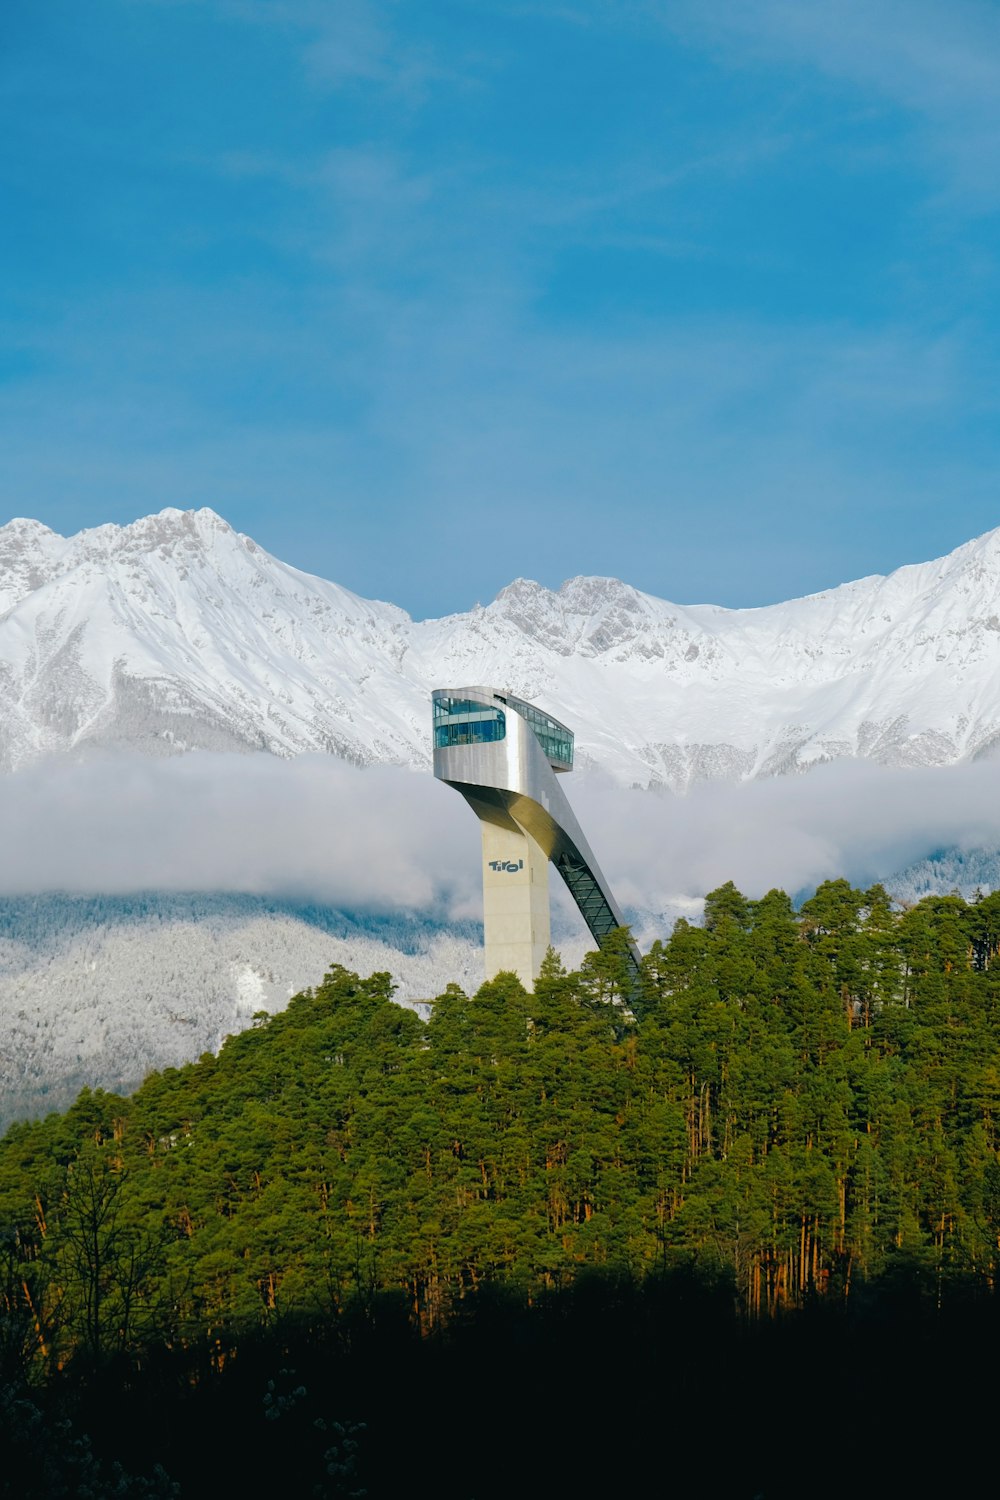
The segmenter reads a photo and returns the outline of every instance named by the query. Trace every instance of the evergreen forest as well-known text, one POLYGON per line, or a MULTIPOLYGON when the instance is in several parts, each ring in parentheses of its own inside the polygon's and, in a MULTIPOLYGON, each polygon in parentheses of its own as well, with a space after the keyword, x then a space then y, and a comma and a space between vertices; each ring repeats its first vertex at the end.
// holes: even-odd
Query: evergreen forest
POLYGON ((503 974, 470 996, 449 984, 426 1020, 392 1002, 392 976, 331 969, 322 983, 190 1065, 151 1074, 131 1097, 85 1090, 67 1112, 10 1127, 0 1145, 0 1484, 8 1496, 208 1496, 228 1485, 249 1494, 398 1497, 414 1488, 450 1500, 559 1492, 775 1500, 785 1496, 965 1493, 992 1450, 991 1352, 1000 1321, 1000 897, 931 896, 900 911, 878 885, 864 892, 835 879, 797 909, 782 891, 751 901, 729 884, 708 896, 702 926, 682 921, 644 956, 638 989, 626 961, 625 929, 570 974, 551 951, 532 994, 503 974))

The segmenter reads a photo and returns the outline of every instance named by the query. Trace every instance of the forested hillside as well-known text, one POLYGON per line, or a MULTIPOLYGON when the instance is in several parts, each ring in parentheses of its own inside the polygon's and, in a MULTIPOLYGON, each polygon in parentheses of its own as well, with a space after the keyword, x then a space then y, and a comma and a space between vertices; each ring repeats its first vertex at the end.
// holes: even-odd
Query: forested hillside
MULTIPOLYGON (((906 1299, 908 1329, 973 1308, 991 1316, 1000 1251, 1000 966, 1000 898, 933 897, 898 913, 878 886, 864 893, 834 880, 796 911, 780 891, 750 902, 729 885, 709 896, 703 928, 682 922, 647 954, 637 994, 615 949, 591 955, 570 975, 551 953, 532 996, 504 975, 469 996, 449 985, 428 1021, 391 1003, 392 978, 331 969, 322 984, 194 1064, 152 1075, 132 1098, 85 1092, 67 1114, 13 1127, 0 1144, 0 1213, 6 1270, 0 1274, 0 1348, 6 1380, 60 1390, 82 1372, 129 1369, 135 1387, 169 1355, 190 1389, 217 1389, 271 1337, 275 1366, 329 1338, 391 1325, 402 1346, 457 1338, 506 1296, 513 1308, 551 1308, 596 1275, 618 1288, 615 1316, 635 1332, 637 1299, 687 1278, 687 1301, 734 1330, 827 1316, 857 1320, 906 1299)), ((340 1412, 370 1420, 342 1386, 340 1412)), ((664 1330, 683 1315, 660 1299, 664 1330)), ((493 1493, 472 1483, 442 1493, 493 1493)))

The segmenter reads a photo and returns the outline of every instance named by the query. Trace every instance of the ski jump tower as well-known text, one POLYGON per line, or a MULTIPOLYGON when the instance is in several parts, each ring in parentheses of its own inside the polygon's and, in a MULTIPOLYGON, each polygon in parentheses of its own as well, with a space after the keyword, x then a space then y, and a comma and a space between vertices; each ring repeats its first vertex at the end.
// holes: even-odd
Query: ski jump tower
MULTIPOLYGON (((563 878, 599 948, 622 923, 622 915, 556 777, 573 768, 574 735, 567 727, 522 699, 483 686, 436 690, 432 693, 434 775, 461 793, 480 820, 482 837, 485 961, 487 980, 501 971, 514 971, 530 991, 550 942, 548 868, 550 860, 563 878)), ((630 944, 629 961, 636 976, 639 968, 638 950, 630 944)))

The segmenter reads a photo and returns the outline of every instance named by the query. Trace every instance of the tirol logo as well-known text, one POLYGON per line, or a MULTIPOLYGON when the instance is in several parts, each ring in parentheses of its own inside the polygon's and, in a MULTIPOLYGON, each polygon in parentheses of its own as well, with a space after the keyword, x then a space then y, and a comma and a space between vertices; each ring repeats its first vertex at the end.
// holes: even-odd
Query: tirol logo
POLYGON ((516 861, 492 860, 488 862, 490 868, 495 872, 516 872, 523 868, 523 858, 516 861))

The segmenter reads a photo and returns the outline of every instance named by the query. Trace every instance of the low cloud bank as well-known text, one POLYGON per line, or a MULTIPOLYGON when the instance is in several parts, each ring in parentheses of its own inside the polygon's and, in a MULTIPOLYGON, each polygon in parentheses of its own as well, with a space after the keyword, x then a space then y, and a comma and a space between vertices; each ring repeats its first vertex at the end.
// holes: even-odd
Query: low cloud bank
MULTIPOLYGON (((386 767, 361 770, 320 755, 284 761, 265 756, 195 754, 162 761, 116 755, 84 761, 54 760, 0 779, 0 827, 3 831, 0 896, 58 891, 121 894, 144 890, 230 891, 289 896, 358 909, 437 909, 455 916, 477 915, 479 908, 479 837, 474 818, 458 796, 429 776, 386 767)), ((668 911, 731 879, 751 897, 777 886, 794 893, 841 874, 868 885, 941 847, 1000 847, 1000 765, 988 762, 946 769, 894 771, 862 762, 843 762, 801 775, 742 785, 704 785, 685 797, 624 791, 580 775, 563 783, 622 905, 647 911, 668 911)))
POLYGON ((17 895, 56 890, 85 894, 124 894, 144 890, 225 891, 292 896, 351 908, 420 909, 461 900, 478 863, 470 815, 453 792, 432 778, 385 766, 364 771, 328 757, 306 755, 288 762, 268 756, 205 753, 156 761, 126 755, 41 763, 0 780, 0 820, 7 857, 0 862, 0 894, 17 895))
POLYGON ((702 785, 686 796, 630 795, 593 783, 582 785, 574 801, 595 851, 624 906, 664 910, 681 898, 698 898, 730 879, 748 896, 758 897, 776 886, 794 895, 830 878, 845 876, 862 887, 883 880, 938 849, 1000 847, 1000 763, 987 761, 947 768, 891 769, 860 760, 822 765, 807 773, 742 784, 702 785))

